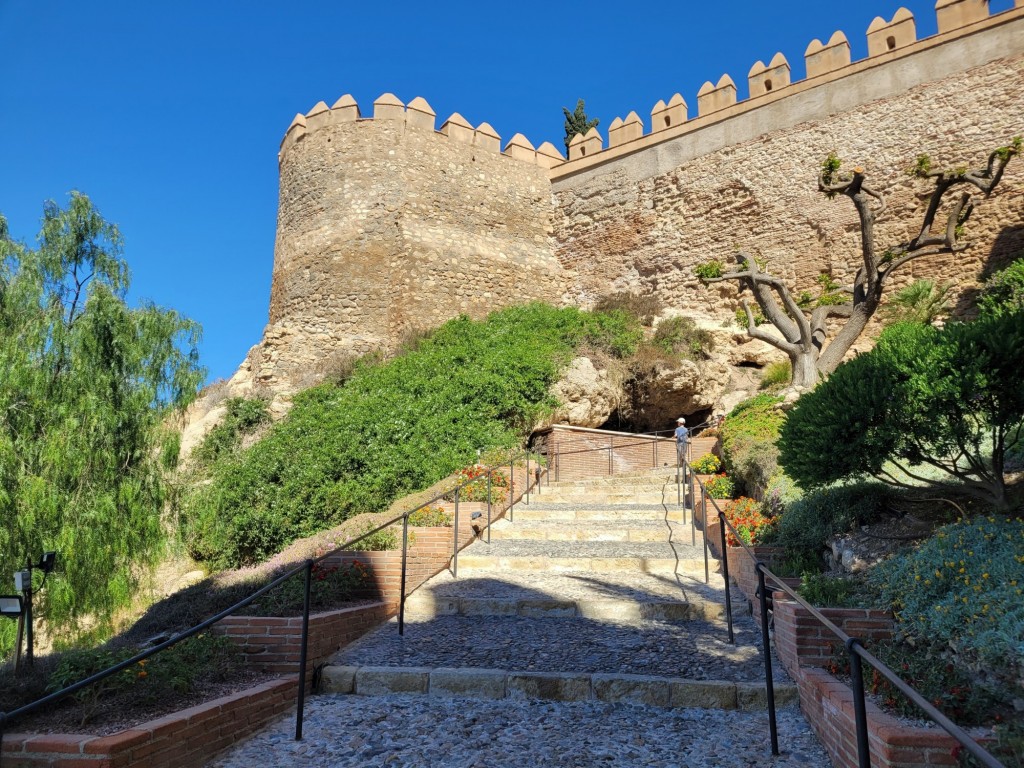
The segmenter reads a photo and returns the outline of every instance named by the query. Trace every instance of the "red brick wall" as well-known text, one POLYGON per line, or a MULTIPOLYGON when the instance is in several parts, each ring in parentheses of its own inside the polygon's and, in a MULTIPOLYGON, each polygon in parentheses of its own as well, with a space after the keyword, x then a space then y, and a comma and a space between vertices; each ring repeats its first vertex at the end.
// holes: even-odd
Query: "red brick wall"
MULTIPOLYGON (((547 439, 546 447, 549 463, 552 468, 552 480, 567 481, 639 471, 661 467, 674 467, 677 462, 675 443, 672 437, 660 438, 602 430, 593 430, 557 425, 552 427, 547 439)), ((710 452, 717 442, 717 437, 694 439, 691 443, 691 457, 696 458, 710 452)))
MULTIPOLYGON (((833 633, 796 602, 777 592, 774 599, 775 645, 777 654, 791 674, 795 674, 798 666, 824 667, 838 650, 842 650, 842 644, 833 633)), ((850 636, 860 638, 869 649, 871 644, 891 639, 893 631, 893 619, 890 611, 862 608, 822 608, 820 612, 850 636)))
MULTIPOLYGON (((854 768, 858 767, 853 696, 850 688, 822 669, 814 667, 801 667, 796 677, 802 710, 829 754, 836 768, 854 768)), ((867 718, 871 764, 875 768, 923 768, 937 766, 954 766, 958 764, 951 754, 956 741, 939 729, 907 726, 867 701, 867 718)))
POLYGON ((124 768, 194 768, 203 764, 218 752, 245 738, 294 706, 296 697, 296 679, 269 681, 257 687, 154 720, 110 736, 63 734, 41 735, 11 733, 3 735, 2 768, 124 768))

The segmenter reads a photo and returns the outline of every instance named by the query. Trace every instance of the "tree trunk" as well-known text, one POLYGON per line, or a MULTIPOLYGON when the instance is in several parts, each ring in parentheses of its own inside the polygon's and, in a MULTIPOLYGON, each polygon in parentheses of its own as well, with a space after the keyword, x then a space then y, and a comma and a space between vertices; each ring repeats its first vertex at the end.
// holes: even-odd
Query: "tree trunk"
POLYGON ((816 348, 812 347, 810 349, 799 351, 795 356, 791 356, 792 376, 792 385, 805 389, 812 389, 818 384, 819 374, 817 364, 818 352, 816 348))

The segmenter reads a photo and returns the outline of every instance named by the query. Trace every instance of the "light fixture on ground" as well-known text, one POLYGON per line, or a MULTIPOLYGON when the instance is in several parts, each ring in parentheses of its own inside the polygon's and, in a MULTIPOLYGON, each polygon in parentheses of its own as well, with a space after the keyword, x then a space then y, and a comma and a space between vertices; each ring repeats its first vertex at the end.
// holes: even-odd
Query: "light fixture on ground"
MULTIPOLYGON (((39 588, 42 589, 48 576, 55 568, 57 556, 56 551, 46 551, 37 563, 27 560, 25 570, 19 571, 14 574, 16 590, 22 592, 23 614, 23 622, 26 640, 26 662, 30 667, 34 661, 33 640, 33 620, 32 613, 33 595, 32 574, 33 570, 39 570, 43 572, 44 576, 39 588)), ((16 669, 21 647, 21 638, 19 633, 16 658, 16 669)))

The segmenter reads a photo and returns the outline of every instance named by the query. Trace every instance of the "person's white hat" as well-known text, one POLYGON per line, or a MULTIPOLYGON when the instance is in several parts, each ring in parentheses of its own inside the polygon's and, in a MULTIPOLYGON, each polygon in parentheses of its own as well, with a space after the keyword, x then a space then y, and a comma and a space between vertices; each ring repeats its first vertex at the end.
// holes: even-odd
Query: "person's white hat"
POLYGON ((680 417, 677 419, 677 423, 681 423, 685 424, 685 419, 684 417, 680 417))

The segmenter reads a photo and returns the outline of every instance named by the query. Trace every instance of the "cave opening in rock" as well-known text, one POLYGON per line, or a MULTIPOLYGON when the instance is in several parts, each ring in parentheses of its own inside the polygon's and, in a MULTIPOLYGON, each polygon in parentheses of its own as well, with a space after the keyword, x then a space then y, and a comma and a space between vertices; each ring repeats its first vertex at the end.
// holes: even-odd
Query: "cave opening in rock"
POLYGON ((698 410, 692 413, 668 415, 661 412, 655 417, 642 408, 631 409, 632 415, 627 417, 618 410, 613 411, 607 420, 597 428, 603 430, 638 433, 662 432, 667 434, 675 430, 676 420, 679 416, 685 416, 688 427, 692 429, 702 427, 708 423, 714 411, 710 408, 698 410))

